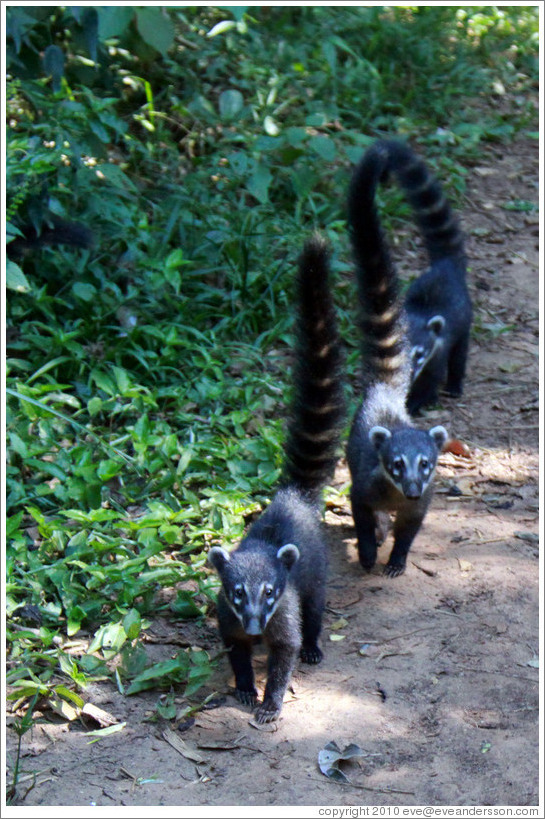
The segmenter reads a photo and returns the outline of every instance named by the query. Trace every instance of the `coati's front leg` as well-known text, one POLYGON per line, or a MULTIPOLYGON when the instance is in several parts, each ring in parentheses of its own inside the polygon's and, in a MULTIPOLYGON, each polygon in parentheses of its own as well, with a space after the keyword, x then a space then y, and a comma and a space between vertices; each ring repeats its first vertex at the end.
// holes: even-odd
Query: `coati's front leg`
POLYGON ((449 354, 447 379, 445 389, 448 394, 455 397, 461 396, 463 391, 463 382, 465 376, 469 342, 469 335, 467 332, 462 339, 453 346, 449 354))
POLYGON ((259 725, 277 719, 283 704, 283 700, 296 660, 301 645, 298 640, 269 645, 270 651, 268 665, 268 674, 263 701, 256 709, 254 713, 254 719, 259 725))
POLYGON ((396 518, 393 529, 394 535, 394 545, 387 564, 384 569, 384 574, 390 577, 395 577, 403 573, 406 567, 407 556, 413 541, 421 526, 424 518, 427 506, 426 502, 422 503, 418 503, 416 509, 402 509, 397 512, 396 518))
POLYGON ((318 584, 312 595, 310 595, 303 600, 301 605, 302 623, 302 646, 300 652, 300 657, 302 661, 308 664, 317 664, 321 662, 323 654, 318 645, 318 639, 321 632, 323 612, 325 607, 325 589, 322 584, 318 584))
POLYGON ((234 640, 230 641, 226 640, 226 646, 230 648, 229 656, 235 679, 235 695, 240 703, 254 707, 257 701, 258 693, 254 684, 254 676, 251 659, 252 655, 252 642, 248 641, 234 640))
POLYGON ((410 415, 415 416, 420 414, 420 410, 424 407, 437 404, 439 402, 438 387, 439 382, 431 379, 427 373, 423 373, 421 377, 415 381, 411 388, 406 404, 407 409, 410 415))
POLYGON ((223 642, 229 654, 229 659, 235 678, 235 695, 241 703, 254 706, 257 701, 257 692, 254 682, 254 675, 251 660, 252 656, 253 638, 245 634, 240 623, 227 603, 225 592, 222 587, 218 595, 217 602, 217 612, 219 628, 223 642))
POLYGON ((371 508, 358 501, 357 495, 352 494, 352 512, 356 530, 359 561, 361 565, 366 571, 370 571, 375 564, 377 555, 377 549, 378 545, 376 536, 377 522, 375 514, 371 508))

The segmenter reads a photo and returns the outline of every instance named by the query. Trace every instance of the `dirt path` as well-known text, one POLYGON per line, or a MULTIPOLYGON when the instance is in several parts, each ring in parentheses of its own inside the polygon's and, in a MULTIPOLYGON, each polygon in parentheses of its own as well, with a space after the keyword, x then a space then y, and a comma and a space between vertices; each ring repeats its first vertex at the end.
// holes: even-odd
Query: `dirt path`
MULTIPOLYGON (((445 400, 443 409, 427 415, 469 445, 470 457, 442 455, 435 500, 412 550, 406 575, 393 580, 382 577, 379 566, 368 576, 358 568, 349 503, 327 510, 332 557, 323 640, 325 659, 318 668, 298 666, 278 725, 258 731, 249 724, 250 713, 229 695, 230 677, 226 659, 209 688, 227 695, 222 707, 199 713, 189 730, 175 733, 202 762, 186 758, 163 739, 164 726, 145 720, 158 695, 123 699, 110 684, 96 685, 86 698, 128 723, 122 732, 91 745, 78 725, 43 723, 24 737, 23 769, 41 773, 22 805, 153 805, 538 805, 538 791, 538 527, 538 213, 504 209, 515 200, 538 203, 538 143, 523 140, 509 147, 488 148, 480 166, 471 170, 464 222, 469 233, 470 279, 478 330, 472 345, 466 393, 462 402, 445 400), (365 755, 346 769, 350 786, 330 781, 318 770, 317 753, 332 739, 342 748, 356 742, 365 755)), ((202 627, 188 626, 182 635, 213 651, 220 646, 212 618, 202 627)), ((151 630, 165 659, 180 631, 167 621, 156 621, 151 630)), ((343 462, 336 473, 339 487, 349 480, 343 462)), ((380 563, 386 563, 390 541, 380 550, 380 563)), ((16 741, 10 730, 7 743, 12 752, 16 741)))

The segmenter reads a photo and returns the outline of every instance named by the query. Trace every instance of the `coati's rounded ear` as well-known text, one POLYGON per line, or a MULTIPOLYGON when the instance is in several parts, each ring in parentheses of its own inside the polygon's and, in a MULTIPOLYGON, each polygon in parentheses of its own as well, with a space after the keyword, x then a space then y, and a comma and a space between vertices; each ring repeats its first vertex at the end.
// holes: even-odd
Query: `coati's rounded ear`
POLYGON ((215 568, 218 573, 221 573, 225 566, 230 560, 229 553, 221 547, 215 546, 210 549, 208 553, 208 562, 215 568))
POLYGON ((446 430, 443 426, 436 426, 429 430, 429 434, 434 441, 437 447, 439 453, 441 452, 447 441, 449 436, 446 430))
POLYGON ((277 557, 284 565, 289 571, 300 557, 300 552, 296 545, 290 543, 283 546, 277 551, 277 557))
POLYGON ((441 334, 445 325, 445 318, 441 315, 436 315, 430 319, 427 323, 427 328, 433 332, 437 337, 441 334))
POLYGON ((382 446, 391 436, 391 432, 387 428, 380 426, 373 426, 369 431, 369 442, 373 445, 375 449, 379 450, 382 446))

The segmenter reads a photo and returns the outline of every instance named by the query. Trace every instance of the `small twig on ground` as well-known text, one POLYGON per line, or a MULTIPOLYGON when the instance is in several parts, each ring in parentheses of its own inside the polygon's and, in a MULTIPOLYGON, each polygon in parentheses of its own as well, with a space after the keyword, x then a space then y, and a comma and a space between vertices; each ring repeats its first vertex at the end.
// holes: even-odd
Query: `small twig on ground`
POLYGON ((379 640, 367 639, 360 639, 354 642, 361 643, 366 643, 374 645, 378 645, 388 643, 401 638, 406 637, 418 632, 429 630, 433 630, 435 628, 431 626, 427 626, 425 627, 421 627, 409 632, 398 635, 388 638, 379 640))
POLYGON ((428 569, 420 565, 413 561, 411 561, 414 566, 422 572, 428 576, 432 577, 436 577, 438 573, 434 570, 428 569))
POLYGON ((461 618, 461 615, 451 611, 447 611, 443 609, 439 608, 435 610, 437 611, 437 612, 445 615, 452 616, 459 618, 461 618))
POLYGON ((528 681, 533 683, 537 683, 540 681, 538 679, 509 673, 497 670, 480 669, 468 667, 460 667, 459 671, 467 671, 477 673, 498 674, 502 676, 528 681))
POLYGON ((391 652, 383 652, 376 658, 375 663, 376 665, 384 659, 388 657, 401 656, 412 656, 414 652, 410 651, 398 652, 395 651, 391 652))
POLYGON ((512 538, 507 537, 502 537, 471 541, 462 541, 456 545, 465 547, 468 546, 477 546, 492 543, 501 542, 505 542, 512 538))
MULTIPOLYGON (((370 791, 380 793, 395 793, 402 794, 415 795, 415 792, 398 789, 390 788, 381 788, 361 785, 351 782, 347 784, 351 787, 370 791)), ((311 777, 312 781, 323 782, 323 780, 311 777)))

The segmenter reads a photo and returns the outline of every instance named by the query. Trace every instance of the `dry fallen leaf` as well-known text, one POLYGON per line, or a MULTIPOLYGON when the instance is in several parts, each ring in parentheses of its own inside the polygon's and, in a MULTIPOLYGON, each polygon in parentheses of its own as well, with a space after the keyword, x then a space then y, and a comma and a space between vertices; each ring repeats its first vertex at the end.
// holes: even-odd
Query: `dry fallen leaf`
POLYGON ((182 739, 171 730, 167 728, 162 733, 163 738, 177 751, 187 759, 199 764, 207 762, 207 759, 200 754, 197 750, 192 748, 182 739))
POLYGON ((347 624, 348 626, 348 621, 343 617, 341 617, 333 623, 331 624, 330 628, 333 630, 338 630, 345 627, 347 624))
POLYGON ((277 721, 275 721, 264 723, 257 723, 255 720, 251 719, 247 723, 252 727, 263 732, 274 732, 278 731, 278 725, 277 721))
POLYGON ((96 722, 103 727, 115 724, 119 721, 114 716, 107 712, 90 703, 86 703, 81 710, 81 713, 91 718, 96 722))
POLYGON ((318 753, 318 762, 321 772, 326 776, 332 780, 346 784, 351 782, 340 768, 340 763, 364 756, 362 749, 357 744, 350 744, 341 752, 335 741, 331 741, 318 753))
POLYGON ((443 450, 444 453, 449 452, 455 455, 460 457, 471 458, 471 452, 468 446, 462 441, 458 439, 454 438, 448 441, 443 450))

